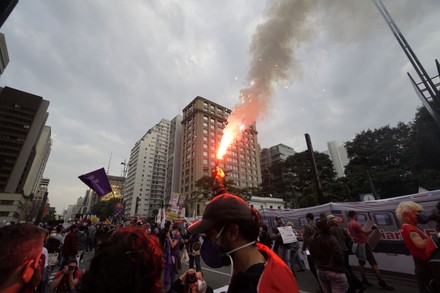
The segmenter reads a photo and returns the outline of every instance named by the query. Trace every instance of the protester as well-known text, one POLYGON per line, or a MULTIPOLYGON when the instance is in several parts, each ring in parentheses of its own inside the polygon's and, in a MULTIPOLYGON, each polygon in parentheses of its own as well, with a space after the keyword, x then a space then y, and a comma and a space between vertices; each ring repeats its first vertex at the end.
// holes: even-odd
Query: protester
POLYGON ((6 292, 10 293, 21 292, 34 292, 35 288, 41 281, 43 270, 41 263, 41 259, 45 234, 44 230, 31 224, 16 224, 4 226, 0 228, 0 292, 6 292))
POLYGON ((88 237, 86 231, 87 227, 83 225, 80 225, 77 232, 77 249, 78 253, 77 260, 79 264, 82 260, 83 259, 84 253, 87 248, 88 241, 88 237))
POLYGON ((79 269, 78 266, 77 258, 71 258, 66 261, 66 265, 56 274, 52 283, 50 287, 54 293, 73 293, 77 292, 77 288, 79 280, 81 279, 82 273, 79 269))
POLYGON ((375 224, 368 230, 363 229, 361 225, 357 221, 358 214, 354 211, 348 211, 348 216, 350 219, 347 225, 348 230, 353 240, 357 247, 356 250, 356 256, 358 257, 362 279, 362 283, 367 286, 373 286, 368 281, 366 277, 365 266, 366 262, 368 261, 372 269, 372 270, 379 282, 379 287, 383 288, 383 289, 392 291, 394 288, 390 286, 383 280, 378 268, 377 263, 369 245, 367 240, 367 236, 371 234, 377 227, 375 224))
POLYGON ((174 224, 172 227, 171 231, 171 235, 168 234, 168 238, 170 243, 171 258, 172 264, 172 270, 170 270, 170 284, 173 284, 176 278, 176 274, 178 274, 181 268, 181 264, 180 245, 183 244, 183 239, 180 233, 178 224, 174 224))
POLYGON ((172 285, 171 280, 171 271, 173 270, 173 266, 171 252, 170 242, 170 238, 169 236, 171 232, 170 229, 171 222, 167 221, 164 226, 165 227, 161 230, 159 234, 159 238, 162 250, 163 256, 163 285, 164 291, 167 291, 170 287, 172 285))
POLYGON ((95 250, 96 242, 96 238, 95 240, 96 234, 96 230, 97 232, 96 226, 89 221, 88 226, 88 241, 86 251, 89 252, 93 252, 91 251, 95 250))
MULTIPOLYGON (((303 271, 305 270, 303 262, 301 258, 298 253, 299 247, 296 237, 296 241, 292 242, 290 245, 290 252, 289 265, 293 273, 295 272, 295 260, 297 263, 299 268, 298 271, 303 271)), ((286 225, 291 227, 294 234, 297 236, 297 233, 292 222, 287 222, 286 225)), ((297 279, 298 277, 294 274, 297 279)))
POLYGON ((145 293, 143 292, 157 293, 162 292, 162 288, 160 279, 162 270, 162 252, 156 237, 147 235, 145 229, 134 227, 124 227, 115 231, 109 239, 101 243, 100 247, 96 251, 94 256, 91 262, 89 270, 85 273, 80 283, 80 292, 89 293, 113 293, 122 292, 145 293))
POLYGON ((349 257, 350 253, 347 243, 351 240, 350 236, 337 222, 337 218, 333 215, 328 215, 327 218, 328 219, 327 223, 330 230, 330 234, 334 236, 337 239, 338 243, 342 250, 344 255, 344 266, 346 271, 349 287, 348 293, 354 293, 357 289, 359 293, 364 292, 367 288, 357 277, 354 273, 350 265, 349 261, 349 257))
POLYGON ((272 245, 273 241, 269 233, 267 225, 263 224, 262 224, 260 228, 260 233, 258 237, 258 242, 262 244, 267 246, 268 248, 272 248, 272 245))
POLYGON ((203 277, 202 273, 191 268, 187 271, 186 271, 173 283, 172 288, 176 293, 213 293, 213 288, 209 287, 203 277))
POLYGON ((349 287, 344 267, 344 257, 343 252, 336 238, 330 234, 330 230, 326 220, 319 220, 316 225, 318 232, 313 235, 309 240, 309 247, 310 253, 316 267, 318 278, 322 289, 324 293, 346 293, 349 287))
POLYGON ((288 267, 273 251, 266 246, 256 242, 259 233, 260 221, 260 215, 256 209, 250 207, 241 198, 231 194, 223 193, 213 198, 206 207, 203 218, 188 227, 188 231, 193 234, 205 233, 205 238, 202 244, 201 255, 204 261, 208 266, 216 268, 232 264, 233 271, 228 291, 229 293, 242 292, 286 292, 287 287, 290 292, 299 292, 294 276, 288 267))
POLYGON ((69 227, 68 232, 64 239, 64 243, 62 247, 62 260, 60 264, 60 269, 63 269, 66 264, 67 259, 76 258, 78 254, 78 239, 77 234, 76 232, 77 228, 76 224, 74 224, 69 227))
POLYGON ((429 255, 426 250, 426 243, 428 236, 421 230, 417 226, 417 224, 425 224, 429 221, 429 217, 422 213, 423 207, 412 201, 402 201, 395 210, 397 216, 403 223, 401 227, 401 235, 405 244, 413 257, 415 268, 415 275, 417 280, 419 292, 423 293, 432 291, 429 290, 429 283, 434 278, 428 263, 429 255))
POLYGON ((200 252, 201 245, 200 240, 200 236, 199 234, 193 235, 189 233, 187 234, 190 234, 188 240, 188 249, 187 247, 189 258, 189 268, 195 268, 196 270, 197 271, 201 271, 200 252), (194 266, 195 263, 195 267, 194 266))
POLYGON ((307 223, 304 228, 303 242, 302 249, 302 253, 306 255, 307 261, 309 265, 310 270, 318 282, 320 285, 316 269, 314 263, 313 258, 312 258, 308 249, 309 240, 318 230, 314 222, 314 216, 311 212, 306 214, 306 219, 307 223))
POLYGON ((278 216, 276 216, 275 221, 275 225, 273 228, 272 233, 272 237, 275 241, 274 248, 274 252, 278 254, 278 256, 289 266, 290 261, 290 257, 291 251, 290 250, 291 246, 290 243, 286 243, 285 245, 280 232, 278 229, 280 227, 284 227, 285 225, 284 221, 283 221, 282 217, 278 216))

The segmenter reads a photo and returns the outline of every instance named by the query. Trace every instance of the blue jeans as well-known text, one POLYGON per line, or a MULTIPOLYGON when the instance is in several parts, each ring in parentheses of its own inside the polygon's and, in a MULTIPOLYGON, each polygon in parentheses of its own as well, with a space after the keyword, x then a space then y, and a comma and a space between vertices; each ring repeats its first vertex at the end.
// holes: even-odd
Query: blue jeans
POLYGON ((189 254, 189 268, 194 268, 194 264, 195 262, 195 267, 196 271, 201 271, 201 268, 200 255, 195 255, 189 254))
POLYGON ((286 264, 288 266, 289 266, 290 260, 290 252, 291 250, 286 245, 282 244, 283 245, 279 245, 278 249, 277 254, 286 264))
POLYGON ((319 270, 321 269, 317 268, 317 273, 319 281, 321 285, 322 290, 326 293, 346 293, 349 287, 346 275, 343 273, 338 273, 338 272, 319 270))
POLYGON ((290 251, 290 267, 293 271, 294 269, 295 263, 295 259, 298 264, 298 266, 300 270, 304 270, 305 268, 302 260, 298 253, 300 251, 292 251, 292 248, 290 251))

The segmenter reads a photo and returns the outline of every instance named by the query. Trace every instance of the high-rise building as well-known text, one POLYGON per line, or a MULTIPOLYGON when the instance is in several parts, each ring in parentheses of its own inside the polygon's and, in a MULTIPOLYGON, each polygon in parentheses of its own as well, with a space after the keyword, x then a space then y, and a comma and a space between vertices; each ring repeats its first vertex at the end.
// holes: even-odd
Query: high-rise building
POLYGON ((179 193, 179 183, 181 159, 182 128, 182 115, 178 115, 171 121, 170 128, 170 134, 168 151, 168 155, 167 174, 166 179, 165 198, 164 202, 168 203, 170 199, 171 193, 179 193))
POLYGON ((337 141, 331 141, 327 143, 330 158, 333 164, 333 166, 337 174, 337 178, 344 177, 345 175, 345 167, 349 162, 347 152, 345 148, 345 144, 343 142, 337 141))
POLYGON ((200 196, 195 185, 197 181, 205 176, 211 176, 211 170, 218 164, 226 173, 226 180, 231 180, 235 188, 257 187, 261 182, 260 155, 258 143, 256 126, 254 125, 244 131, 242 138, 231 145, 223 159, 219 162, 216 158, 216 152, 221 141, 223 130, 230 114, 231 110, 206 99, 202 97, 198 96, 188 105, 183 110, 182 126, 183 130, 181 154, 180 177, 180 195, 186 196, 186 210, 189 215, 199 215, 203 214, 208 199, 200 196))
POLYGON ((161 208, 164 204, 168 153, 170 129, 170 121, 163 119, 147 132, 132 148, 128 165, 128 170, 124 188, 125 217, 131 217, 135 216, 146 217, 154 216, 155 212, 161 208))
POLYGON ((285 161, 289 156, 293 156, 295 153, 294 149, 290 147, 283 144, 279 144, 268 148, 263 148, 261 152, 261 170, 265 170, 270 168, 269 167, 274 163, 280 161, 285 161))
POLYGON ((9 56, 5 37, 3 33, 0 33, 0 76, 4 71, 9 62, 9 56))
POLYGON ((26 220, 26 202, 39 184, 47 161, 51 143, 50 138, 50 128, 44 127, 48 117, 47 111, 49 102, 38 96, 7 87, 0 89, 0 220, 9 221, 26 220))

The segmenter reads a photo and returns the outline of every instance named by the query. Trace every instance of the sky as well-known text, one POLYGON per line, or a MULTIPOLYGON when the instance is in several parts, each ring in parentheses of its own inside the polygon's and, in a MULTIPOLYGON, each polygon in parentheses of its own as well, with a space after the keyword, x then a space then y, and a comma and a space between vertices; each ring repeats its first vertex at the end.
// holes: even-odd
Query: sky
MULTIPOLYGON (((49 200, 59 213, 85 194, 87 187, 78 179, 79 175, 104 167, 111 175, 122 176, 122 162, 129 159, 131 148, 145 133, 162 119, 172 119, 198 95, 237 111, 243 107, 254 114, 246 119, 256 119, 260 147, 265 148, 282 143, 300 152, 307 149, 304 134, 309 133, 315 151, 326 151, 328 140, 349 141, 362 131, 414 120, 415 111, 421 104, 408 79, 407 72, 417 78, 414 70, 379 12, 370 0, 240 0, 207 1, 81 0, 20 0, 0 30, 5 35, 10 61, 0 80, 0 86, 7 86, 41 96, 50 102, 47 125, 51 126, 53 143, 51 154, 43 176, 50 179, 49 200), (254 96, 247 101, 249 90, 254 96)), ((382 0, 395 22, 430 75, 436 75, 434 59, 439 58, 440 36, 440 7, 437 0, 382 0)))

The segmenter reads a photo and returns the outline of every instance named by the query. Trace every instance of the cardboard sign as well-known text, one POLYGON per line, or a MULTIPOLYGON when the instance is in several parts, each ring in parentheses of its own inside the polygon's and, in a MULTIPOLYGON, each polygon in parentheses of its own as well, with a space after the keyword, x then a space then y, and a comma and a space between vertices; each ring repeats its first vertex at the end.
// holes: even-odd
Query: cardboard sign
POLYGON ((287 244, 295 242, 297 242, 297 238, 291 226, 286 226, 284 227, 277 227, 278 230, 282 238, 283 242, 283 244, 287 244))

